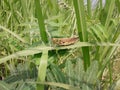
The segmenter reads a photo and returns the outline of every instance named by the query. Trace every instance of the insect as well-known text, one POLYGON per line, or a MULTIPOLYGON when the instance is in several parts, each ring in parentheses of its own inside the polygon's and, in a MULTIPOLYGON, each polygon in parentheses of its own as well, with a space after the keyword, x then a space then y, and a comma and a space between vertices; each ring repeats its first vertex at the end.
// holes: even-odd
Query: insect
POLYGON ((77 37, 74 37, 70 38, 52 38, 53 43, 58 45, 61 46, 65 46, 70 45, 75 43, 80 39, 77 37))

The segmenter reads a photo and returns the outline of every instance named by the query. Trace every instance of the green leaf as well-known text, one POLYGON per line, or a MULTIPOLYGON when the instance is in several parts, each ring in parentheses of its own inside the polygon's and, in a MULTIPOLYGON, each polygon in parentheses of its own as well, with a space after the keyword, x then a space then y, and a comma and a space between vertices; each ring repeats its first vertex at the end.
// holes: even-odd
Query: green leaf
POLYGON ((98 62, 97 61, 93 61, 88 69, 85 74, 84 77, 85 83, 86 81, 89 85, 90 84, 94 85, 95 84, 97 80, 98 66, 98 62))
POLYGON ((101 11, 101 15, 100 19, 102 24, 107 28, 108 28, 111 20, 112 19, 113 11, 115 7, 115 0, 106 0, 106 4, 104 9, 101 11))
POLYGON ((118 9, 118 10, 120 14, 120 0, 115 0, 115 3, 118 9))
MULTIPOLYGON (((83 41, 81 42, 86 41, 84 42, 88 41, 88 38, 87 27, 85 18, 86 14, 85 16, 84 5, 84 1, 83 0, 79 1, 81 0, 73 0, 75 11, 77 22, 78 36, 79 34, 80 41, 83 41)), ((84 69, 87 70, 87 69, 90 65, 90 60, 89 47, 82 47, 82 51, 84 60, 84 69)))
POLYGON ((91 18, 92 14, 92 10, 91 12, 92 8, 91 10, 91 4, 92 0, 87 0, 87 9, 89 18, 91 18))
POLYGON ((46 31, 44 21, 44 17, 42 13, 42 9, 40 3, 40 1, 39 0, 35 0, 35 12, 37 16, 39 27, 40 31, 40 35, 42 40, 44 43, 48 43, 48 40, 46 31))
POLYGON ((10 86, 6 83, 2 81, 0 81, 0 90, 10 90, 10 86))
POLYGON ((45 50, 58 50, 67 49, 71 49, 80 47, 91 46, 116 46, 114 47, 119 46, 120 46, 120 44, 116 43, 112 43, 106 42, 107 43, 103 42, 99 43, 100 42, 96 43, 93 43, 83 42, 79 42, 73 45, 67 46, 56 47, 52 47, 48 46, 50 47, 46 46, 41 46, 33 47, 23 50, 17 52, 10 55, 6 56, 2 58, 0 58, 0 64, 4 63, 5 62, 6 62, 11 59, 20 57, 21 56, 26 56, 33 55, 39 53, 40 53, 45 50))
MULTIPOLYGON (((48 58, 48 51, 46 50, 44 51, 43 51, 42 55, 39 66, 38 71, 38 80, 36 81, 43 82, 45 81, 47 66, 47 64, 48 60, 47 62, 48 58)), ((44 85, 39 85, 38 83, 37 88, 37 90, 44 90, 44 85)))
POLYGON ((29 43, 27 42, 22 38, 18 35, 10 30, 0 25, 0 30, 3 30, 7 32, 17 39, 24 43, 29 43))
POLYGON ((68 60, 66 63, 66 66, 65 71, 68 79, 68 83, 71 85, 74 85, 74 71, 72 62, 68 60))
POLYGON ((83 78, 85 73, 83 63, 83 59, 82 61, 79 57, 76 61, 75 72, 74 70, 75 74, 75 80, 76 78, 75 83, 75 85, 80 86, 82 85, 83 78))

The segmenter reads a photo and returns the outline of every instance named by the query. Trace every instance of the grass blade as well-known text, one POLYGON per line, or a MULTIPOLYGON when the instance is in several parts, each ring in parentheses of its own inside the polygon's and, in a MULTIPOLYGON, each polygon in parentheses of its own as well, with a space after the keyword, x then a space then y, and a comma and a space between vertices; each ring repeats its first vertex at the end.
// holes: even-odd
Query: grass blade
POLYGON ((95 47, 100 46, 115 46, 120 47, 120 44, 116 43, 117 44, 111 43, 103 43, 105 42, 101 43, 91 43, 83 42, 79 42, 74 45, 59 47, 49 47, 43 46, 45 47, 41 46, 29 48, 25 50, 19 51, 8 56, 1 58, 0 59, 0 64, 4 63, 10 60, 10 59, 17 58, 21 56, 26 56, 33 55, 39 53, 40 53, 45 50, 56 50, 69 49, 81 47, 90 46, 97 46, 95 47))
POLYGON ((108 28, 109 25, 112 18, 113 12, 115 5, 115 0, 106 0, 106 3, 105 8, 101 11, 101 15, 100 19, 102 24, 106 26, 104 27, 108 28))
POLYGON ((36 9, 35 9, 38 21, 40 31, 40 35, 43 42, 45 43, 49 42, 48 41, 47 35, 44 22, 44 18, 42 12, 42 10, 39 0, 35 0, 35 3, 36 9))
MULTIPOLYGON (((43 51, 43 52, 40 62, 38 70, 38 81, 40 82, 44 82, 45 80, 46 75, 47 63, 48 55, 48 51, 47 50, 43 51)), ((37 84, 37 90, 44 90, 44 85, 41 85, 37 84)))
POLYGON ((91 18, 92 14, 91 7, 91 0, 87 0, 87 9, 89 18, 91 18))
POLYGON ((20 41, 24 43, 29 43, 26 41, 17 34, 6 28, 0 25, 0 29, 1 29, 7 32, 20 41))
MULTIPOLYGON (((79 1, 81 0, 73 0, 75 10, 77 22, 77 26, 79 37, 82 42, 84 41, 88 41, 87 27, 85 19, 85 17, 84 4, 83 0, 79 1)), ((89 51, 89 47, 82 47, 83 56, 84 62, 84 69, 87 70, 87 69, 90 65, 90 58, 89 51)))

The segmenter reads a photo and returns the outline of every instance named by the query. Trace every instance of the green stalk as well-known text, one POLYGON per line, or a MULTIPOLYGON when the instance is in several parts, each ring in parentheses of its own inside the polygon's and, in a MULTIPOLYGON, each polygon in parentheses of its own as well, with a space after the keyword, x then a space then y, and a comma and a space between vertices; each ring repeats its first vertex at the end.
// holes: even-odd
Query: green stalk
POLYGON ((106 7, 107 13, 106 21, 105 22, 105 26, 108 28, 113 14, 113 12, 115 5, 115 0, 111 0, 105 3, 108 3, 108 7, 106 7))
POLYGON ((112 66, 110 60, 108 64, 109 70, 109 81, 110 79, 109 83, 112 84, 112 66))
POLYGON ((106 28, 108 28, 111 20, 112 19, 113 11, 115 7, 115 0, 106 0, 105 8, 101 11, 101 15, 100 20, 103 25, 105 25, 106 28))
POLYGON ((89 18, 91 18, 92 14, 91 7, 91 0, 87 0, 87 9, 89 18))
MULTIPOLYGON (((86 16, 85 13, 84 8, 84 4, 83 0, 73 0, 75 12, 77 21, 77 26, 79 37, 81 42, 87 42, 88 41, 88 37, 87 28, 85 17, 86 16)), ((89 47, 82 47, 83 58, 84 62, 84 66, 85 72, 87 69, 90 65, 90 58, 89 51, 89 47)))
POLYGON ((102 0, 99 0, 100 8, 101 11, 103 6, 102 4, 102 0))
POLYGON ((48 43, 48 40, 46 31, 44 22, 44 18, 42 12, 42 10, 39 0, 35 0, 35 5, 36 9, 35 9, 38 21, 40 31, 40 35, 42 40, 44 43, 48 43))

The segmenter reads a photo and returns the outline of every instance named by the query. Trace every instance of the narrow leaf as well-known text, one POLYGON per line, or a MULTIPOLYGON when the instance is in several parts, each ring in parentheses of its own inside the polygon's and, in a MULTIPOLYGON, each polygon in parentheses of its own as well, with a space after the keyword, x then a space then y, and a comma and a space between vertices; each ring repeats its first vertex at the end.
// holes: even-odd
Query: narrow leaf
POLYGON ((49 42, 48 41, 47 35, 44 22, 44 18, 42 12, 42 10, 39 0, 35 0, 35 4, 36 8, 35 6, 36 9, 35 9, 38 21, 40 31, 40 35, 43 42, 45 43, 49 42))
MULTIPOLYGON (((38 70, 38 81, 40 82, 44 82, 45 80, 47 67, 47 63, 48 55, 48 51, 47 50, 43 51, 43 52, 40 62, 38 70)), ((39 85, 38 83, 37 88, 37 90, 44 90, 44 85, 39 85)))

